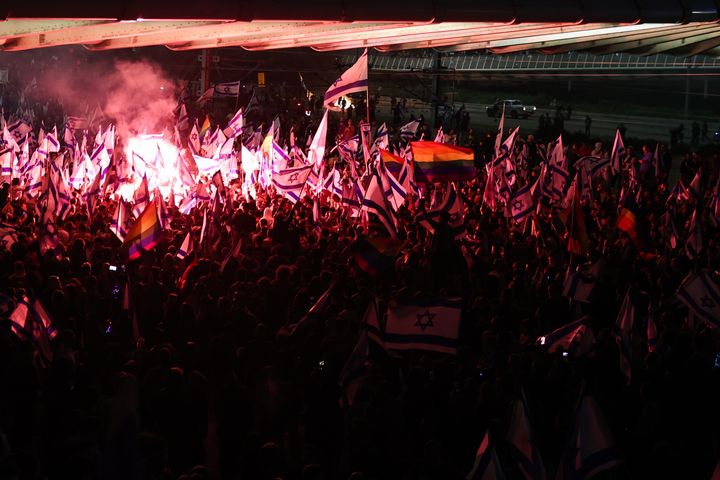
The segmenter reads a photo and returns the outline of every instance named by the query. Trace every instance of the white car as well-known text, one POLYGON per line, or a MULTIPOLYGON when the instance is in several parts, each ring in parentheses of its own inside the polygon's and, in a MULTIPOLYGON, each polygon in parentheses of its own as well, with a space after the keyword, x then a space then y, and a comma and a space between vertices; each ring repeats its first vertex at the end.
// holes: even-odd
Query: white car
POLYGON ((492 105, 486 107, 486 112, 489 117, 500 117, 504 107, 506 116, 513 118, 519 118, 517 117, 527 118, 534 113, 537 109, 535 106, 525 105, 519 100, 510 99, 508 100, 501 100, 497 101, 492 105))

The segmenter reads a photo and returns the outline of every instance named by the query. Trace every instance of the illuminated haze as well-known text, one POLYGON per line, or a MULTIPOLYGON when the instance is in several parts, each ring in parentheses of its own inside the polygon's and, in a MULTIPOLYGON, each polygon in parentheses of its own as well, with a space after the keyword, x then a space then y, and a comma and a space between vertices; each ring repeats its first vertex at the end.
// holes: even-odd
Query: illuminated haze
POLYGON ((98 104, 105 114, 117 127, 117 132, 123 142, 137 133, 161 133, 166 122, 173 114, 176 102, 173 96, 176 86, 173 80, 157 65, 148 61, 130 61, 120 60, 112 62, 102 62, 73 65, 61 64, 47 69, 37 79, 39 88, 50 96, 61 97, 67 115, 90 116, 98 104))
POLYGON ((122 138, 126 138, 136 133, 161 133, 163 128, 163 121, 172 116, 176 103, 171 94, 174 90, 174 86, 158 66, 145 62, 116 62, 115 71, 108 79, 107 97, 104 109, 105 114, 116 120, 118 131, 122 138))

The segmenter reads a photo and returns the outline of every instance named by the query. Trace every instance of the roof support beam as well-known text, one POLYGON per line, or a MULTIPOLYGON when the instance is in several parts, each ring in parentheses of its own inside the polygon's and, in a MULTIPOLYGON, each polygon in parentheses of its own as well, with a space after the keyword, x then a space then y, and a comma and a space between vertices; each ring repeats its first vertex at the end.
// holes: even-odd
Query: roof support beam
POLYGON ((684 37, 673 40, 655 44, 651 46, 630 50, 629 53, 634 53, 640 55, 650 55, 658 53, 661 53, 710 40, 714 40, 720 37, 720 26, 717 26, 715 29, 709 30, 702 34, 684 37))
POLYGON ((674 55, 680 55, 684 57, 688 57, 693 56, 707 52, 709 50, 720 46, 720 35, 715 37, 704 41, 700 41, 691 45, 680 47, 671 51, 666 53, 671 53, 674 55))
MULTIPOLYGON (((654 35, 658 35, 657 30, 663 28, 653 24, 645 25, 631 25, 583 31, 575 34, 559 35, 549 35, 534 42, 530 41, 526 43, 516 42, 503 46, 496 46, 486 47, 492 49, 493 53, 504 54, 530 50, 547 49, 553 46, 569 46, 584 43, 592 45, 593 41, 614 39, 614 41, 637 32, 643 33, 647 36, 654 35)), ((465 47, 461 45, 459 51, 466 51, 465 47)))
POLYGON ((0 38, 9 38, 28 35, 36 33, 44 33, 72 28, 85 27, 110 23, 114 23, 114 21, 93 20, 28 20, 13 19, 5 21, 0 21, 0 38))
MULTIPOLYGON (((633 49, 650 46, 669 41, 683 38, 688 36, 688 31, 680 31, 646 39, 634 40, 620 42, 602 47, 592 48, 588 49, 591 53, 598 54, 607 54, 627 51, 633 49)), ((694 34, 703 34, 717 29, 717 24, 702 24, 694 26, 696 27, 690 31, 694 34)))
POLYGON ((272 36, 290 31, 336 28, 336 25, 347 25, 335 22, 331 24, 320 22, 237 22, 236 21, 206 25, 192 26, 187 28, 170 30, 146 35, 133 35, 111 39, 90 45, 84 45, 90 50, 109 50, 123 48, 138 47, 169 44, 183 44, 195 41, 213 42, 218 38, 243 35, 253 38, 272 38, 272 36))
POLYGON ((586 49, 611 45, 621 42, 634 41, 657 37, 665 34, 683 31, 691 32, 698 26, 676 25, 671 26, 659 27, 656 26, 647 30, 643 30, 633 33, 622 35, 602 35, 597 38, 591 37, 586 38, 579 42, 549 42, 544 46, 538 49, 545 54, 560 54, 575 51, 581 51, 586 49))
POLYGON ((484 32, 478 32, 474 35, 451 37, 447 36, 436 40, 427 40, 410 43, 392 43, 378 48, 379 51, 394 51, 419 48, 432 48, 454 46, 457 51, 464 50, 472 50, 489 48, 499 42, 519 42, 529 38, 534 38, 554 34, 567 34, 605 27, 616 26, 612 24, 591 25, 561 24, 554 24, 524 29, 522 26, 504 30, 491 30, 484 32))
POLYGON ((431 31, 441 35, 451 31, 484 28, 498 24, 455 23, 427 24, 423 25, 409 24, 370 24, 361 23, 357 24, 340 24, 330 31, 324 32, 301 32, 289 30, 284 34, 269 36, 264 39, 255 39, 241 36, 222 38, 207 42, 200 42, 194 41, 184 45, 166 45, 173 50, 185 50, 223 46, 231 46, 240 47, 252 51, 284 48, 311 47, 317 44, 376 38, 396 38, 400 35, 418 35, 431 31))
POLYGON ((126 22, 120 22, 102 23, 97 25, 82 27, 76 27, 11 38, 0 48, 5 51, 17 51, 62 45, 100 42, 106 39, 135 35, 140 35, 154 33, 161 31, 176 30, 201 25, 211 25, 217 22, 180 21, 130 21, 126 22))

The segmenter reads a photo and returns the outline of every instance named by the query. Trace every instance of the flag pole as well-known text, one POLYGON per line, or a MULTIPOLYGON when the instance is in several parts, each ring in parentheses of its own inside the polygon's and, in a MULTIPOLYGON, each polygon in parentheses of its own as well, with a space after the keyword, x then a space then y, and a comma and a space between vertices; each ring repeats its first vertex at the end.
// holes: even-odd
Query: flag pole
POLYGON ((366 120, 368 124, 369 128, 368 137, 368 148, 370 148, 370 142, 373 142, 372 135, 372 131, 370 119, 370 108, 369 85, 369 53, 367 58, 368 67, 367 74, 368 80, 368 84, 366 87, 366 120))
POLYGON ((369 87, 366 91, 366 120, 369 125, 370 125, 370 108, 369 91, 369 87))

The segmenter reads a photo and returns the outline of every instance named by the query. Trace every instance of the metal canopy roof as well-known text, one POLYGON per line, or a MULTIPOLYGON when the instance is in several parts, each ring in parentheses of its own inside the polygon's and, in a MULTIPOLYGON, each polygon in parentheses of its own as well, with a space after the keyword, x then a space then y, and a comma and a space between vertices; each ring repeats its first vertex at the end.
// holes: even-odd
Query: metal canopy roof
POLYGON ((423 48, 437 48, 448 51, 483 50, 500 54, 528 51, 553 54, 579 50, 595 54, 627 52, 641 55, 670 54, 684 56, 702 54, 719 55, 720 49, 719 6, 712 0, 407 0, 357 2, 325 0, 310 2, 279 0, 264 2, 208 0, 201 2, 183 2, 127 0, 104 2, 85 1, 42 5, 16 2, 10 7, 0 8, 0 51, 16 51, 64 45, 81 45, 90 50, 104 50, 161 45, 173 50, 190 50, 204 48, 239 47, 249 50, 309 47, 322 52, 374 46, 378 51, 393 51, 423 48))

